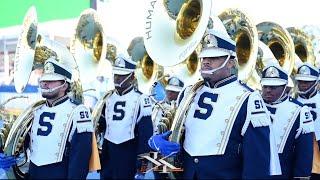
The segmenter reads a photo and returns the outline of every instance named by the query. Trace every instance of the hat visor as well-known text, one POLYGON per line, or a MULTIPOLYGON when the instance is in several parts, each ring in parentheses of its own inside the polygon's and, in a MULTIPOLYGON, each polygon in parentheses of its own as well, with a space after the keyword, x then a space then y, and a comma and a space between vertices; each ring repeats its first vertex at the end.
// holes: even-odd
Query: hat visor
POLYGON ((286 85, 287 83, 287 81, 278 79, 262 79, 261 81, 261 85, 264 86, 279 86, 286 85))
POLYGON ((169 85, 167 85, 165 89, 169 91, 180 92, 182 89, 183 88, 175 86, 169 85))
POLYGON ((43 74, 39 80, 40 81, 53 81, 66 80, 66 78, 60 75, 56 74, 43 74))
POLYGON ((113 73, 119 75, 127 75, 133 72, 133 71, 127 69, 115 67, 113 67, 113 73))
POLYGON ((203 50, 202 51, 199 55, 199 58, 212 57, 219 57, 231 55, 230 54, 227 50, 225 50, 218 48, 208 48, 203 50))
POLYGON ((296 75, 295 80, 300 81, 317 81, 318 79, 318 77, 312 76, 302 76, 296 75))

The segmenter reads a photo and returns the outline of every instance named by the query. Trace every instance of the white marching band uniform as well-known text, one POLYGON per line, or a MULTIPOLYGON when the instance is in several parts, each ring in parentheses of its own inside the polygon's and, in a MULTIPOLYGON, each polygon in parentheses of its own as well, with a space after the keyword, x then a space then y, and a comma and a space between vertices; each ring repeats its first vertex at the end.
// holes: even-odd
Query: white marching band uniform
POLYGON ((272 102, 265 102, 272 121, 272 128, 274 132, 275 140, 278 154, 280 159, 282 174, 281 176, 277 176, 276 178, 284 178, 288 179, 295 178, 307 178, 311 175, 312 161, 312 138, 314 130, 312 117, 308 108, 298 101, 289 96, 286 92, 285 94, 288 83, 288 74, 276 63, 269 63, 264 69, 262 73, 261 84, 263 87, 263 92, 268 94, 267 88, 273 88, 277 92, 281 93, 278 98, 272 102), (279 88, 283 88, 281 92, 279 88))
MULTIPOLYGON (((120 92, 116 89, 112 90, 112 94, 108 97, 102 110, 102 114, 99 121, 99 130, 104 133, 104 138, 101 155, 102 169, 101 174, 101 178, 105 179, 132 179, 137 171, 137 170, 141 168, 142 162, 138 159, 138 155, 146 153, 150 151, 147 142, 153 133, 153 127, 151 117, 152 110, 151 99, 147 96, 136 90, 131 83, 124 91, 120 92)), ((120 55, 116 59, 113 69, 115 75, 126 75, 119 86, 128 80, 132 76, 137 64, 130 59, 131 58, 120 55)), ((116 81, 115 84, 117 86, 116 81)))
MULTIPOLYGON (((92 150, 93 131, 93 124, 90 110, 82 104, 77 103, 69 98, 67 94, 49 104, 48 101, 34 110, 33 115, 34 117, 31 128, 25 142, 25 146, 30 148, 29 178, 34 179, 43 179, 48 177, 58 179, 74 178, 78 179, 82 179, 87 176, 89 169, 89 162, 92 150)), ((44 73, 39 81, 64 81, 70 83, 71 81, 71 71, 67 67, 55 60, 50 59, 45 62, 44 69, 44 73)), ((46 89, 41 89, 41 91, 49 91, 46 89)))
POLYGON ((308 63, 304 63, 299 66, 298 71, 298 72, 295 77, 296 82, 297 81, 307 81, 312 82, 313 80, 315 84, 310 87, 309 89, 302 93, 299 89, 298 91, 298 95, 297 100, 309 107, 310 112, 311 112, 314 124, 314 129, 315 133, 313 144, 313 160, 312 173, 319 174, 320 174, 320 151, 319 147, 320 137, 320 95, 318 91, 317 90, 316 86, 318 82, 319 74, 319 70, 314 66, 308 63))

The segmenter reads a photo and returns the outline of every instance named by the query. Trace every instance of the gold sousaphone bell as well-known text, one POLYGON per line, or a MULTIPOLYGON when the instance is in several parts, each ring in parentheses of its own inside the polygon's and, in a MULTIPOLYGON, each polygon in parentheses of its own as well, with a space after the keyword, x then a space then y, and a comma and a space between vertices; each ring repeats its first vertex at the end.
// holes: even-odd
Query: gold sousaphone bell
POLYGON ((165 67, 179 64, 188 58, 196 48, 200 42, 208 24, 211 8, 211 1, 201 0, 188 0, 182 3, 180 1, 176 1, 182 5, 181 9, 177 7, 176 11, 171 10, 169 5, 177 2, 171 1, 154 1, 148 0, 146 7, 144 41, 146 49, 150 57, 158 64, 165 67))
POLYGON ((269 47, 275 57, 278 61, 281 67, 290 75, 293 70, 295 59, 295 55, 294 44, 292 39, 288 31, 279 25, 273 22, 262 22, 257 25, 258 35, 259 35, 259 39, 269 47))
POLYGON ((148 54, 145 48, 143 37, 135 37, 131 42, 127 50, 128 54, 130 55, 133 61, 137 62, 137 67, 135 71, 135 75, 138 82, 137 83, 138 89, 142 92, 148 94, 150 89, 157 78, 163 74, 163 68, 155 63, 148 54))
POLYGON ((219 17, 223 23, 228 33, 231 37, 236 43, 236 52, 238 60, 239 65, 238 70, 238 76, 240 80, 247 82, 251 76, 252 72, 255 67, 257 57, 258 49, 258 33, 256 29, 255 24, 250 20, 246 14, 242 12, 237 9, 227 9, 220 14, 219 17))
POLYGON ((255 89, 261 89, 260 78, 261 80, 261 74, 263 69, 268 63, 272 62, 276 62, 273 54, 267 45, 260 41, 259 41, 257 28, 256 28, 255 24, 249 16, 243 12, 237 9, 225 9, 219 16, 223 23, 228 33, 231 37, 236 43, 236 50, 239 66, 238 70, 238 75, 239 79, 247 83, 251 87, 255 89))
POLYGON ((294 75, 297 71, 299 66, 304 62, 308 62, 313 65, 315 65, 315 63, 316 57, 315 57, 313 45, 310 37, 301 29, 294 27, 287 28, 287 29, 292 38, 294 45, 295 53, 298 57, 295 58, 295 64, 293 72, 294 75))
MULTIPOLYGON (((94 80, 99 75, 98 69, 104 69, 100 67, 106 65, 104 62, 106 58, 107 52, 107 41, 103 29, 101 22, 95 10, 93 9, 86 9, 80 14, 74 36, 72 38, 70 42, 70 50, 76 60, 79 67, 81 82, 86 83, 94 80)), ((105 72, 106 74, 109 73, 111 74, 111 72, 105 72)))

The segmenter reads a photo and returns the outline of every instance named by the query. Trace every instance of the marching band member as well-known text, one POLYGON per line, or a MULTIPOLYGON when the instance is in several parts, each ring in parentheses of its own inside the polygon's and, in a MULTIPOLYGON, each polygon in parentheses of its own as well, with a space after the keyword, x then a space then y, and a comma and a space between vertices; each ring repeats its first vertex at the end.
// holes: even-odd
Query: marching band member
POLYGON ((318 69, 309 63, 303 63, 298 69, 298 73, 296 74, 295 79, 297 81, 298 87, 298 96, 297 100, 298 100, 307 106, 308 106, 312 115, 314 123, 315 138, 314 143, 313 165, 312 168, 312 178, 320 178, 320 152, 319 148, 320 134, 320 96, 316 89, 319 73, 318 69))
MULTIPOLYGON (((201 59, 201 74, 204 80, 204 85, 197 90, 191 105, 186 115, 182 155, 183 159, 183 178, 189 179, 193 178, 202 179, 222 178, 231 179, 250 178, 248 179, 267 178, 270 174, 279 173, 279 164, 275 163, 279 160, 277 154, 274 150, 274 143, 270 135, 270 129, 271 121, 261 97, 259 93, 253 91, 237 79, 236 71, 233 69, 237 67, 237 61, 235 49, 235 42, 225 33, 212 29, 205 37, 204 41, 208 47, 204 47, 199 55, 201 59)), ((165 155, 173 154, 179 151, 179 145, 165 139, 170 135, 170 130, 166 133, 152 136, 148 143, 151 148, 165 155)), ((183 104, 189 95, 190 86, 184 89, 179 97, 179 105, 183 104)))
MULTIPOLYGON (((168 78, 168 83, 165 88, 166 97, 164 101, 160 102, 157 102, 153 108, 154 108, 153 111, 157 111, 154 113, 156 113, 154 117, 153 116, 155 134, 160 134, 158 133, 163 132, 164 129, 162 129, 160 124, 162 124, 161 120, 164 120, 162 119, 166 114, 167 113, 163 111, 168 111, 173 113, 177 106, 177 99, 180 92, 183 89, 184 85, 183 81, 177 77, 176 76, 172 76, 168 78)), ((168 118, 173 119, 173 117, 166 117, 168 118)))
POLYGON ((308 178, 311 174, 313 151, 313 130, 314 132, 313 121, 310 112, 306 106, 289 96, 286 92, 288 81, 288 74, 277 64, 270 64, 263 69, 261 82, 262 88, 262 96, 269 112, 270 112, 272 122, 272 126, 276 141, 278 154, 279 154, 282 174, 281 176, 276 176, 276 178, 283 178, 287 179, 298 178, 308 178))
POLYGON ((115 90, 113 90, 112 94, 108 99, 102 110, 103 114, 100 118, 98 130, 105 133, 102 149, 101 160, 102 168, 101 177, 105 179, 107 178, 118 179, 133 179, 137 170, 141 164, 138 160, 137 156, 150 151, 147 142, 153 133, 153 126, 151 118, 152 109, 150 98, 135 89, 133 83, 135 78, 134 71, 136 67, 136 63, 129 58, 121 55, 116 58, 114 67, 113 67, 115 90))
POLYGON ((165 86, 166 94, 166 100, 167 104, 176 103, 176 101, 180 92, 183 88, 184 86, 184 82, 182 80, 175 76, 171 76, 168 80, 168 83, 166 87, 165 86))
MULTIPOLYGON (((46 103, 34 111, 34 117, 31 129, 25 141, 25 146, 30 148, 29 178, 34 179, 45 179, 49 178, 56 179, 86 179, 89 168, 89 162, 92 150, 92 142, 93 126, 90 112, 83 104, 79 104, 70 99, 67 94, 70 89, 70 84, 72 75, 71 70, 51 57, 45 62, 44 69, 44 73, 39 81, 40 88, 42 95, 46 100, 46 103)), ((0 164, 2 164, 2 158, 0 164)))

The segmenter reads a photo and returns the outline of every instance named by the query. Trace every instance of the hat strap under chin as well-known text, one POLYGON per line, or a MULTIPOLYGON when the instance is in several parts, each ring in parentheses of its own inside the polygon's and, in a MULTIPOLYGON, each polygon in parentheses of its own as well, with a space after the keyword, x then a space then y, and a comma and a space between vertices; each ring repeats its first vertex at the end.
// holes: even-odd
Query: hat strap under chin
POLYGON ((217 68, 210 70, 201 70, 200 68, 200 73, 207 74, 212 74, 217 71, 225 67, 227 63, 230 59, 231 55, 229 54, 226 59, 224 63, 222 65, 217 68))

